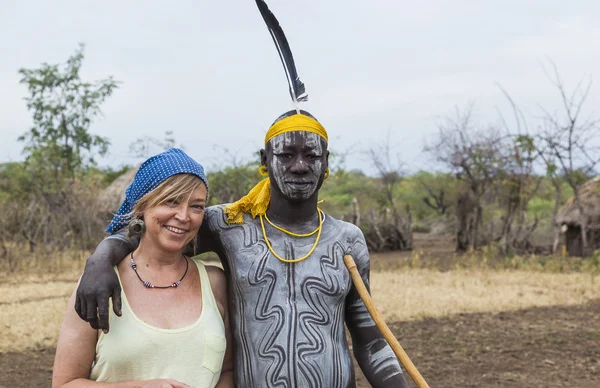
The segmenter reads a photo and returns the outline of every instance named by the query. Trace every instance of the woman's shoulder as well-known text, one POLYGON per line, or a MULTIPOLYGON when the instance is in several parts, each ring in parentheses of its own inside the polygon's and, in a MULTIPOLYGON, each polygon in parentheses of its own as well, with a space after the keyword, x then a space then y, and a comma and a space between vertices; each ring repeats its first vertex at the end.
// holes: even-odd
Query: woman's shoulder
POLYGON ((209 264, 205 262, 200 259, 200 255, 193 257, 188 258, 193 261, 200 267, 204 268, 211 282, 211 284, 219 282, 225 282, 225 273, 223 269, 219 266, 214 264, 209 264))
POLYGON ((209 279, 211 288, 218 301, 217 293, 224 292, 226 291, 226 278, 224 270, 220 267, 216 265, 203 263, 198 259, 194 258, 193 260, 200 266, 204 268, 209 279))
POLYGON ((223 286, 225 286, 225 274, 224 270, 220 267, 215 265, 207 264, 203 264, 205 268, 212 285, 214 283, 223 283, 223 286))
POLYGON ((207 273, 209 280, 212 292, 217 303, 222 316, 225 316, 225 313, 227 305, 227 285, 225 273, 223 269, 219 267, 214 265, 204 264, 204 267, 207 273))

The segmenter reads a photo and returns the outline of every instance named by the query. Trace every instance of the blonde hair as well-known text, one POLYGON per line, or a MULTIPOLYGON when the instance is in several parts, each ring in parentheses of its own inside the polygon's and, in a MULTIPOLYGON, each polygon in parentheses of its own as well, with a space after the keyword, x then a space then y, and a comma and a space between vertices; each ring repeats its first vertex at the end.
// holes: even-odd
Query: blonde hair
POLYGON ((171 176, 164 181, 153 190, 142 197, 134 204, 131 216, 132 219, 141 217, 146 210, 159 206, 167 202, 173 201, 177 201, 188 196, 199 187, 206 184, 200 178, 191 174, 184 173, 171 176))

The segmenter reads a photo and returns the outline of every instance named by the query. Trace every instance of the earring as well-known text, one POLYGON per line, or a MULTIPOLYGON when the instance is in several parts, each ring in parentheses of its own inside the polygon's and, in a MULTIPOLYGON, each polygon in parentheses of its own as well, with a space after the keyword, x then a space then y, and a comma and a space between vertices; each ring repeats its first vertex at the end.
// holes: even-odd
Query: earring
POLYGON ((329 168, 326 168, 325 170, 325 174, 324 179, 327 179, 329 177, 330 173, 330 172, 329 168))
POLYGON ((264 177, 268 177, 268 173, 267 168, 265 165, 261 165, 258 170, 259 174, 264 177))
POLYGON ((144 233, 146 229, 146 228, 145 224, 143 220, 139 218, 138 218, 131 220, 128 227, 129 235, 131 237, 141 237, 144 233))

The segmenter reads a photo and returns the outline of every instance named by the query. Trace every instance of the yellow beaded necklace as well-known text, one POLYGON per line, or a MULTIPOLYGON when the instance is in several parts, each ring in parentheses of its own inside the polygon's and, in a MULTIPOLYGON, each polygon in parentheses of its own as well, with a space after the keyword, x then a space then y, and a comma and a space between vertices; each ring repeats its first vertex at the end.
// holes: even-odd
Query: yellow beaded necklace
POLYGON ((313 235, 314 233, 318 233, 316 239, 310 251, 304 256, 300 258, 296 259, 287 259, 283 258, 276 253, 272 247, 268 239, 263 219, 263 215, 260 215, 261 226, 264 238, 267 245, 272 254, 279 260, 286 263, 294 263, 299 262, 306 259, 313 253, 317 246, 320 239, 322 229, 323 219, 322 210, 317 208, 319 219, 319 225, 316 230, 308 234, 298 234, 288 231, 281 227, 275 225, 265 216, 270 224, 275 228, 291 236, 298 237, 305 237, 313 235))
MULTIPOLYGON (((268 217, 265 212, 264 216, 267 222, 274 228, 282 232, 294 237, 309 237, 313 235, 318 232, 319 228, 322 223, 322 221, 320 221, 319 226, 313 231, 309 233, 303 234, 299 234, 292 232, 289 231, 273 223, 268 217)), ((317 212, 321 212, 320 208, 317 212)))

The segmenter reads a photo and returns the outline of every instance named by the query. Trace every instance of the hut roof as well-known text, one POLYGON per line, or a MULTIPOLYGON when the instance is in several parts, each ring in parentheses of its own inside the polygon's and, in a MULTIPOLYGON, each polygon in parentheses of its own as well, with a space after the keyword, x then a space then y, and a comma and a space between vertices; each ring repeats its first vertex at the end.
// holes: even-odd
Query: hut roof
POLYGON ((98 211, 105 212, 115 213, 118 209, 125 198, 125 191, 134 179, 140 165, 132 168, 120 176, 101 192, 97 199, 98 207, 98 211))
MULTIPOLYGON (((580 189, 579 194, 585 216, 587 217, 587 226, 595 229, 600 228, 600 174, 592 179, 583 184, 580 189)), ((574 197, 571 197, 558 212, 556 221, 558 225, 580 225, 580 212, 574 197)))

